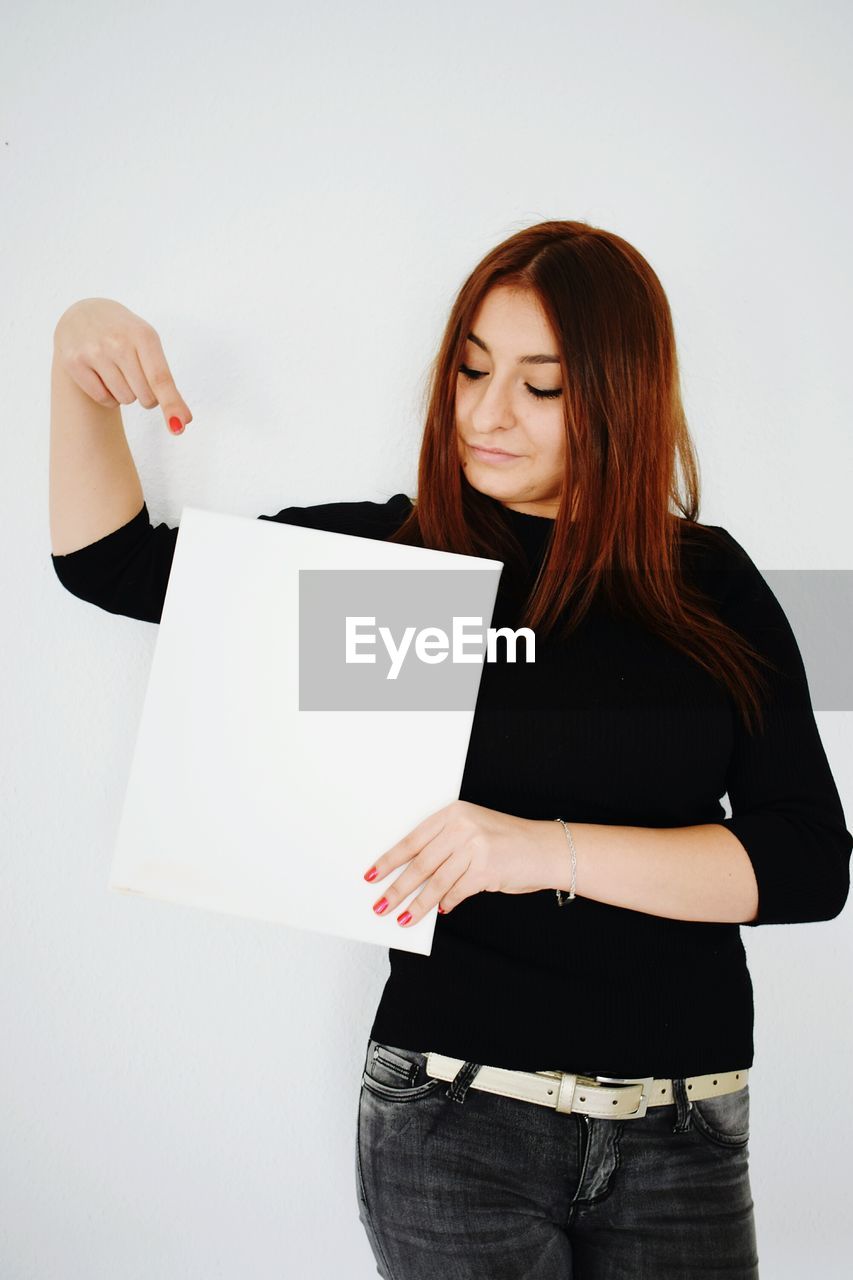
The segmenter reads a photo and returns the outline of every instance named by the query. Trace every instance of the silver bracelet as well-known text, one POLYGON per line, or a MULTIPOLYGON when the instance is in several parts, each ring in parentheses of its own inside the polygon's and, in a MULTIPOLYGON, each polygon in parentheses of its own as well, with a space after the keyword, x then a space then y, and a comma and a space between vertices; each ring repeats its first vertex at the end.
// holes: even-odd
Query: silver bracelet
POLYGON ((565 891, 558 889, 555 890, 558 903, 561 907, 565 902, 575 900, 576 896, 575 891, 576 867, 576 852, 571 832, 566 822, 561 818, 554 819, 562 824, 568 839, 571 851, 571 863, 572 867, 571 886, 570 892, 565 896, 565 891))

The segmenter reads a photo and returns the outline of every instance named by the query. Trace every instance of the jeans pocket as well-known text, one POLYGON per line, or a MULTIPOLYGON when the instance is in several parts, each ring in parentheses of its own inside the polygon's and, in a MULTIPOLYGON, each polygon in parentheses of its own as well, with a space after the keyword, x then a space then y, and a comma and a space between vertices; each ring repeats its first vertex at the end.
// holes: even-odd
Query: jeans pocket
POLYGON ((722 1147, 735 1148, 746 1146, 750 1131, 750 1108, 749 1083, 742 1088, 733 1092, 692 1100, 691 1116, 694 1128, 707 1140, 722 1147))
POLYGON ((431 1096, 440 1085, 447 1082, 426 1075, 426 1053, 380 1043, 371 1039, 368 1045, 368 1051, 362 1077, 362 1087, 375 1097, 394 1103, 412 1102, 431 1096))

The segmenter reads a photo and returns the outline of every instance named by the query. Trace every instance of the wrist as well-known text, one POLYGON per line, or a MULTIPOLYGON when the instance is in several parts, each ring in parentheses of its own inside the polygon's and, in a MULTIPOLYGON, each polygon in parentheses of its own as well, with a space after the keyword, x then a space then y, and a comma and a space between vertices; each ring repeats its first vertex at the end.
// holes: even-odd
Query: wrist
MULTIPOLYGON (((570 893, 572 889, 572 851, 565 829, 560 821, 553 819, 541 821, 539 825, 543 828, 542 835, 543 858, 542 867, 542 888, 570 893)), ((577 851, 575 851, 575 894, 577 891, 577 851)))

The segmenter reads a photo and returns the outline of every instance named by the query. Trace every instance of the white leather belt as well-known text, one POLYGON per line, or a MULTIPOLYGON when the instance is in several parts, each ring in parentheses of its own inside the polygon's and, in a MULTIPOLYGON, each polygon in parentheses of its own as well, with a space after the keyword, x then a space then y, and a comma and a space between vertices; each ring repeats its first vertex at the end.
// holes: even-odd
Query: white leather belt
MULTIPOLYGON (((581 1112, 595 1117, 621 1119, 640 1118, 648 1107, 675 1103, 672 1079, 648 1077, 626 1078, 598 1076, 592 1077, 557 1071, 529 1072, 482 1065, 470 1082, 470 1087, 554 1108, 562 1113, 581 1112)), ((688 1077, 685 1082, 687 1099, 700 1099, 737 1091, 747 1085, 749 1068, 688 1077)), ((427 1051, 425 1069, 430 1077, 452 1081, 464 1064, 464 1060, 427 1051)))

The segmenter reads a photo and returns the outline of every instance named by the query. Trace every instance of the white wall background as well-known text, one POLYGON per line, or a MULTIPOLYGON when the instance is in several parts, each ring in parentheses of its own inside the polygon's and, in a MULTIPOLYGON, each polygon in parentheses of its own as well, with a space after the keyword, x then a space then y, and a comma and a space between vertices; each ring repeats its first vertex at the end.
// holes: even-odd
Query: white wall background
MULTIPOLYGON (((184 502, 253 516, 285 505, 413 492, 424 378, 455 289, 478 258, 504 235, 546 218, 586 218, 635 242, 661 276, 675 314, 688 412, 703 468, 703 520, 728 526, 762 568, 853 568, 847 504, 851 478, 849 166, 851 11, 844 3, 465 3, 168 4, 86 0, 70 6, 37 0, 5 9, 0 67, 4 453, 2 857, 0 1272, 5 1280, 174 1280, 375 1275, 356 1209, 353 1149, 362 1052, 388 967, 384 950, 107 892, 106 877, 157 628, 88 607, 62 590, 49 563, 48 441, 51 334, 59 314, 78 297, 114 296, 155 325, 194 423, 172 439, 158 409, 122 411, 153 519, 177 523, 184 502)), ((849 1210, 851 909, 831 923, 744 931, 757 1002, 751 1153, 762 1275, 776 1279, 848 1276, 853 1232, 849 1210)), ((853 819, 853 729, 849 712, 819 712, 819 724, 848 815, 853 819)))

